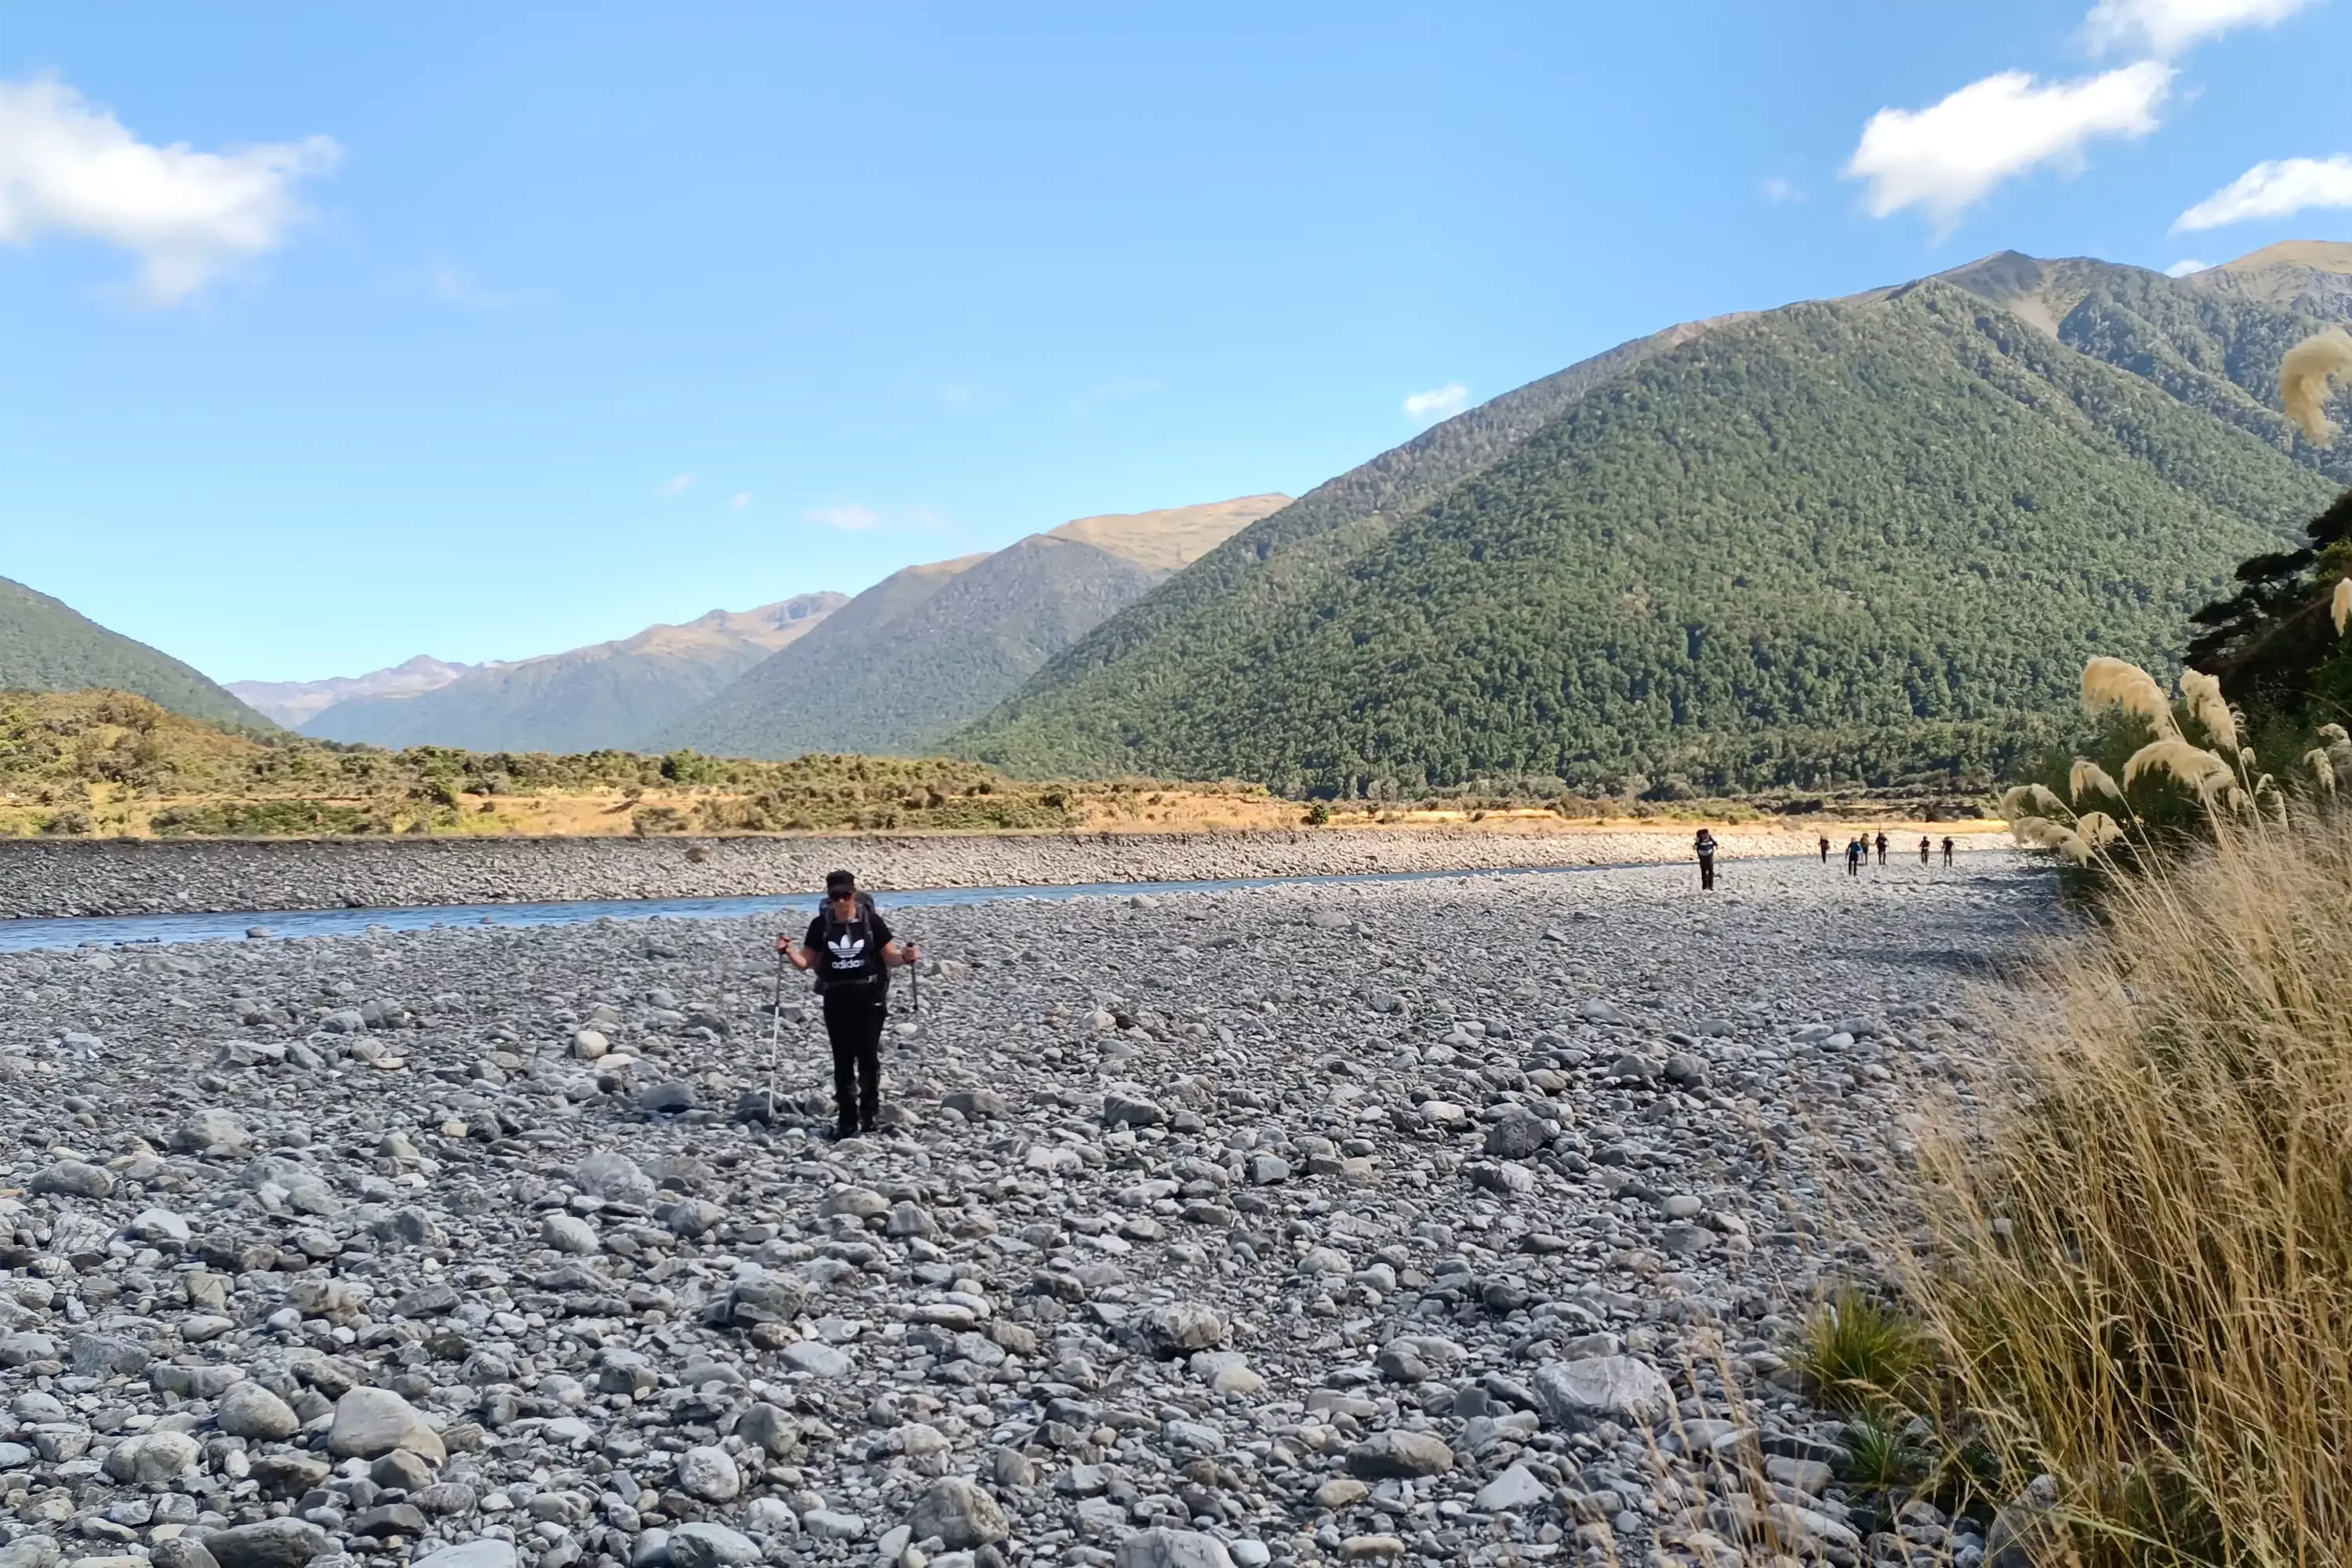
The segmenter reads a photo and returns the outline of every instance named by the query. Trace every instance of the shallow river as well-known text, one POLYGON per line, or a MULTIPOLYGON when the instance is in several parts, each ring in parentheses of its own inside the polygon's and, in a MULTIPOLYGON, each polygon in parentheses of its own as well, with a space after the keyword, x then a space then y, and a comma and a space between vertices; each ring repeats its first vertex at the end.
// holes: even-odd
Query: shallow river
MULTIPOLYGON (((172 944, 219 941, 341 935, 378 928, 403 931, 465 925, 541 926, 580 923, 608 919, 720 919, 814 910, 815 897, 803 894, 718 899, 619 900, 527 903, 163 914, 77 918, 0 920, 0 952, 133 944, 172 944)), ((1274 886, 1408 882, 1462 877, 1556 878, 1633 870, 1694 878, 1689 867, 1669 863, 1629 862, 1575 867, 1398 872, 1286 878, 921 889, 880 893, 877 899, 886 916, 898 910, 1025 900, 1057 901, 1082 898, 1225 891, 1274 886)))

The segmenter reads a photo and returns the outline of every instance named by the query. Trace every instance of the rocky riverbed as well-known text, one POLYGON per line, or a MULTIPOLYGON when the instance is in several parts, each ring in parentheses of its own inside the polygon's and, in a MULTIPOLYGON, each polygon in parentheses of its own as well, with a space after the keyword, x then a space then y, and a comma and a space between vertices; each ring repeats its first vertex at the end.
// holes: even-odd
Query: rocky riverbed
POLYGON ((1811 1302, 1851 1270, 1826 1190, 1896 1159, 1906 1103, 1972 1054, 1963 975, 2050 919, 2047 880, 2011 857, 1980 854, 1949 873, 1902 864, 1856 881, 1811 862, 1733 865, 1711 899, 1681 868, 940 910, 908 921, 929 952, 920 1005, 892 1026, 884 1130, 834 1143, 817 1026, 787 1005, 778 1096, 767 1093, 772 930, 740 921, 614 922, 1 956, 0 1568, 703 1568, 766 1563, 1216 1568, 1298 1563, 1948 1562, 1972 1568, 1984 1545, 1965 1523, 1847 1484, 1847 1430, 1808 1404, 1786 1361, 1811 1302))
MULTIPOLYGON (((1274 833, 598 838, 487 838, 260 841, 0 839, 0 919, 630 899, 714 898, 801 893, 821 887, 827 869, 847 863, 874 889, 1002 887, 1597 865, 1689 859, 1690 827, 1596 829, 1562 827, 1549 832, 1511 828, 1348 829, 1274 833)), ((1822 832, 1843 841, 1852 829, 1759 824, 1721 829, 1726 858, 1808 853, 1822 832)), ((1958 838, 1962 848, 1995 842, 1990 835, 1969 831, 1958 838)))

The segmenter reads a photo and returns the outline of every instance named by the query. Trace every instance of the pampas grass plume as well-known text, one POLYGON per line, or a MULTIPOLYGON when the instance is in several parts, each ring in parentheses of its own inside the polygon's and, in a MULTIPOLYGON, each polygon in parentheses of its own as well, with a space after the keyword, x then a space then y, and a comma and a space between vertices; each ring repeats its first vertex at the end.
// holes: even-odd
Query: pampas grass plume
POLYGON ((2158 683, 2147 671, 2126 660, 2106 656, 2095 657, 2085 665, 2082 679, 2082 702, 2085 712, 2095 714, 2108 708, 2121 708, 2148 720, 2159 736, 2171 735, 2175 730, 2171 706, 2158 683))
POLYGON ((2331 611, 2334 626, 2339 636, 2344 634, 2348 621, 2352 621, 2352 577, 2338 579, 2333 591, 2331 611))
POLYGON ((2336 432, 2325 412, 2331 379, 2352 375, 2352 337, 2340 327, 2331 327, 2295 344, 2284 357, 2280 372, 2280 393, 2284 410, 2314 444, 2329 445, 2336 432))
POLYGON ((2008 819, 2051 815, 2072 816, 2063 802, 2045 786, 2037 783, 2014 785, 2000 796, 1999 807, 2001 816, 2008 819))
POLYGON ((2218 752, 2229 752, 2240 750, 2235 718, 2222 695, 2220 681, 2215 677, 2195 669, 2184 668, 2179 677, 2180 692, 2193 717, 2204 728, 2218 752))
POLYGON ((2076 802, 2082 801, 2086 792, 2095 791, 2120 801, 2124 799, 2123 791, 2115 779, 2099 764, 2084 758, 2075 758, 2073 763, 2069 776, 2069 793, 2076 802))
POLYGON ((2134 753, 2126 765, 2124 782, 2127 786, 2150 771, 2166 773, 2204 796, 2229 779, 2231 771, 2228 763, 2219 755, 2172 735, 2155 740, 2134 753))
POLYGON ((2076 824, 2075 836, 2095 851, 2123 839, 2123 831, 2114 817, 2104 812, 2093 811, 2083 814, 2076 824))
POLYGON ((2335 770, 2327 751, 2323 748, 2314 748, 2306 752, 2302 761, 2324 792, 2332 794, 2336 786, 2335 770))
POLYGON ((2059 847, 2065 840, 2074 837, 2068 830, 2045 818, 2031 816, 2015 817, 2010 824, 2014 841, 2021 847, 2028 848, 2047 848, 2059 847))

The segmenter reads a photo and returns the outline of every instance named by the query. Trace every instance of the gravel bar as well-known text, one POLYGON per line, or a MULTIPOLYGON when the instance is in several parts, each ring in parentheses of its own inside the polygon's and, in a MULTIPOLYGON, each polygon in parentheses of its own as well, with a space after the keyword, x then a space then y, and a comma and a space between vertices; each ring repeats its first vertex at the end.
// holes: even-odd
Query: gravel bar
MULTIPOLYGON (((286 840, 0 840, 0 919, 793 894, 821 887, 827 869, 848 863, 876 889, 1053 885, 1612 864, 1688 859, 1690 828, 1651 830, 1503 831, 1470 829, 1350 829, 1272 833, 1117 835, 286 840)), ((1813 830, 1724 829, 1725 857, 1810 853, 1813 830)))
POLYGON ((1903 1109, 1978 1051, 1961 988, 2053 916, 2047 873, 1987 852, 1952 870, 1734 862, 1711 897, 1680 867, 1539 882, 1493 877, 909 911, 929 955, 919 1010, 895 1013, 880 1132, 833 1143, 824 1047, 796 983, 772 1013, 772 921, 667 921, 384 932, 162 950, 0 954, 0 1568, 715 1568, 757 1563, 949 1568, 1262 1568, 1270 1563, 1734 1563, 1750 1561, 1978 1564, 1985 1542, 1920 1502, 1893 1520, 1844 1481, 1848 1431, 1809 1404, 1787 1361, 1810 1303, 1851 1268, 1826 1192, 1897 1162, 1903 1109))

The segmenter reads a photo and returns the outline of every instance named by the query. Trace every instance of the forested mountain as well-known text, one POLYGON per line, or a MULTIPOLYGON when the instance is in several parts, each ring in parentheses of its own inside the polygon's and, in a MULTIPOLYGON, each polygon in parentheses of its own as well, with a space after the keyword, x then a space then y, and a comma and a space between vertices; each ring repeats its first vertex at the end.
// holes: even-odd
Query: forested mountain
POLYGON ((684 625, 653 626, 631 637, 509 664, 485 665, 415 696, 356 696, 327 707, 300 726, 302 732, 321 738, 388 746, 441 745, 486 751, 574 752, 637 747, 740 675, 822 624, 847 597, 831 593, 808 595, 744 612, 713 611, 684 625))
POLYGON ((1631 343, 1560 398, 1528 399, 1545 382, 1460 416, 1257 524, 1083 639, 953 745, 1028 774, 1239 776, 1294 788, 1404 791, 1519 774, 1606 787, 1683 776, 1700 788, 1980 769, 2071 700, 2086 655, 2176 661, 2190 609, 2212 596, 2239 558, 2291 538, 2335 493, 2323 463, 2269 405, 2278 354, 2310 321, 2243 285, 2168 279, 2134 268, 2000 256, 1937 279, 1631 343))
POLYGON ((93 623, 61 602, 8 579, 0 578, 0 689, 62 692, 100 687, 140 695, 175 712, 226 727, 252 731, 272 731, 278 727, 194 668, 154 649, 93 623))
POLYGON ((444 686, 483 666, 448 663, 420 654, 400 664, 357 677, 300 681, 232 681, 224 688, 242 701, 280 724, 295 729, 335 703, 359 697, 410 697, 444 686))
POLYGON ((1056 653, 1189 561, 1287 502, 1288 497, 1269 495, 1160 511, 1083 518, 986 555, 903 570, 853 600, 814 635, 752 669, 661 736, 662 744, 735 756, 786 758, 812 752, 908 752, 928 749, 1010 694, 1056 653))

